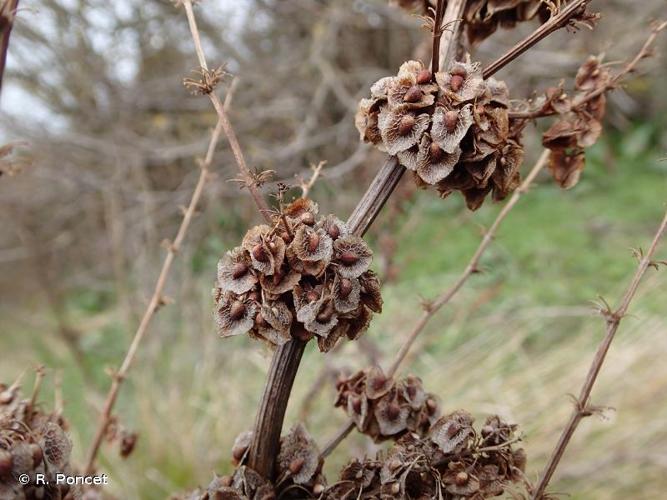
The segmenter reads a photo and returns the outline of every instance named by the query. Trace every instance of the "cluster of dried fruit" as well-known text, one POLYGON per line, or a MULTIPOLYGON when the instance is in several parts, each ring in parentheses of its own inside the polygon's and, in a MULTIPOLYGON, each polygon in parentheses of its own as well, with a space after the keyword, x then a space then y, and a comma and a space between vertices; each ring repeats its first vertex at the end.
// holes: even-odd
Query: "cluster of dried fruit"
MULTIPOLYGON (((512 28, 519 22, 527 21, 537 18, 542 22, 546 21, 552 13, 555 3, 542 0, 472 0, 467 2, 465 9, 464 18, 468 37, 471 43, 482 41, 496 31, 499 26, 503 28, 512 28)), ((428 16, 428 9, 435 7, 435 1, 423 0, 397 0, 398 5, 406 9, 413 10, 417 9, 428 16)))
POLYGON ((336 385, 338 393, 335 406, 343 408, 356 425, 359 431, 371 437, 377 442, 389 439, 395 439, 408 432, 424 435, 439 416, 439 405, 436 397, 424 391, 421 380, 417 377, 410 376, 398 381, 386 376, 379 367, 374 367, 369 370, 360 371, 353 375, 339 380, 336 385))
POLYGON ((352 340, 358 338, 367 328, 373 312, 380 312, 382 305, 379 280, 369 268, 373 253, 361 238, 352 234, 344 222, 332 215, 318 217, 318 207, 313 201, 301 198, 288 205, 276 219, 273 227, 266 225, 256 226, 248 231, 241 245, 228 252, 219 262, 217 287, 214 291, 216 303, 216 318, 220 334, 224 337, 246 333, 273 346, 282 345, 294 337, 306 340, 316 336, 321 351, 328 352, 343 335, 352 340))
POLYGON ((19 384, 9 386, 0 383, 0 498, 23 499, 64 498, 68 494, 73 495, 68 486, 56 484, 56 474, 63 473, 71 476, 70 460, 71 443, 66 434, 67 424, 59 413, 44 413, 40 407, 35 404, 36 395, 29 400, 21 397, 19 384), (44 479, 51 484, 36 484, 36 474, 44 474, 44 479), (17 478, 26 473, 30 479, 24 486, 17 478))
POLYGON ((327 489, 322 497, 327 500, 392 498, 411 499, 441 498, 446 499, 472 498, 476 499, 489 498, 500 495, 512 484, 523 482, 526 459, 523 449, 513 449, 515 426, 506 424, 497 416, 489 417, 478 434, 472 426, 473 418, 466 411, 457 411, 434 422, 428 435, 424 437, 409 433, 400 438, 388 452, 379 452, 375 459, 353 460, 341 472, 339 481, 327 489))
POLYGON ((420 62, 408 61, 401 66, 397 76, 382 78, 371 87, 371 98, 361 100, 355 120, 361 139, 396 157, 403 166, 412 171, 418 184, 435 186, 443 198, 455 191, 462 191, 469 209, 478 209, 490 192, 495 200, 502 200, 520 184, 519 168, 523 160, 524 151, 519 138, 526 121, 509 119, 509 92, 504 82, 491 78, 484 80, 479 63, 466 62, 453 62, 448 69, 434 74, 420 62))
POLYGON ((275 486, 262 478, 254 471, 243 464, 246 458, 253 436, 251 431, 244 432, 236 438, 232 451, 233 463, 238 467, 232 476, 215 476, 205 491, 199 490, 177 498, 181 500, 204 500, 221 499, 230 500, 257 499, 268 500, 276 498, 316 498, 325 490, 326 481, 321 472, 323 463, 319 450, 314 441, 302 424, 297 424, 281 440, 279 453, 276 461, 277 475, 275 486))
POLYGON ((558 115, 558 119, 543 135, 543 145, 551 151, 549 167, 555 180, 564 188, 573 187, 578 181, 585 164, 584 148, 591 146, 598 140, 602 130, 601 121, 605 114, 606 104, 605 92, 609 87, 611 76, 608 70, 602 66, 599 58, 591 56, 578 70, 575 80, 575 91, 572 96, 567 95, 562 86, 549 88, 538 101, 536 108, 530 114, 542 116, 558 115))

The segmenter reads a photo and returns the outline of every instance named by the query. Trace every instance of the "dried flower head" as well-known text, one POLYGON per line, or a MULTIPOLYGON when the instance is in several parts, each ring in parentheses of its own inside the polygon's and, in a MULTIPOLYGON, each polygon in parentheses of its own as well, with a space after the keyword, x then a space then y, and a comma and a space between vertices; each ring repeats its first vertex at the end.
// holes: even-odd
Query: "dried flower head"
POLYGON ((351 234, 346 224, 333 215, 319 216, 317 204, 307 199, 300 198, 284 207, 275 216, 273 226, 261 225, 251 228, 244 237, 241 246, 231 250, 219 261, 217 286, 214 290, 216 305, 216 319, 220 334, 225 337, 247 333, 252 337, 274 346, 282 345, 294 337, 305 339, 317 337, 318 346, 324 353, 332 349, 341 338, 355 339, 367 329, 372 313, 382 311, 379 279, 369 268, 373 253, 362 239, 351 234))
POLYGON ((479 63, 473 63, 468 58, 464 61, 453 61, 448 68, 433 75, 420 61, 408 61, 402 65, 396 77, 384 77, 371 87, 371 98, 362 100, 358 110, 356 125, 362 139, 395 156, 403 166, 414 172, 415 181, 421 186, 434 186, 444 198, 454 191, 461 191, 470 209, 478 208, 490 192, 496 201, 502 199, 519 185, 519 166, 524 158, 520 139, 524 121, 509 119, 509 93, 505 83, 491 78, 484 81, 479 63))

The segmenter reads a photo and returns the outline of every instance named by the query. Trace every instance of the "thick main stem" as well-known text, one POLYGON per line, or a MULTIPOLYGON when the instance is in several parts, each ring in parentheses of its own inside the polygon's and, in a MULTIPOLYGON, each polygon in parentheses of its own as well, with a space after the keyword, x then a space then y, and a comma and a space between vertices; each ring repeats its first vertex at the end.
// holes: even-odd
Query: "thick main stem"
MULTIPOLYGON (((270 480, 274 478, 275 463, 285 414, 291 391, 305 347, 306 343, 298 340, 293 340, 276 350, 273 356, 264 392, 257 415, 253 441, 248 458, 248 465, 262 476, 270 480)), ((362 236, 368 230, 400 180, 405 170, 393 156, 386 160, 348 220, 348 224, 355 235, 362 236)), ((458 40, 460 29, 456 21, 462 17, 466 0, 454 0, 448 3, 443 19, 443 25, 454 25, 453 30, 444 32, 439 49, 439 60, 446 64, 452 51, 458 40)))

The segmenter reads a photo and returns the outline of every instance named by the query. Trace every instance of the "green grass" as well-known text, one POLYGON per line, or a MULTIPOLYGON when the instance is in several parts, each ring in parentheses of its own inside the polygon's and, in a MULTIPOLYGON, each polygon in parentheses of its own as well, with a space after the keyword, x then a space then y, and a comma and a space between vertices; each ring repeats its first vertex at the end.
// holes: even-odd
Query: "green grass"
MULTIPOLYGON (((410 368, 423 378, 428 389, 440 395, 446 410, 463 406, 481 417, 495 411, 519 423, 525 432, 531 478, 536 476, 569 411, 566 393, 576 392, 602 330, 601 320, 586 313, 599 294, 614 304, 636 267, 629 248, 648 244, 667 202, 667 163, 658 161, 664 154, 655 147, 659 128, 641 125, 628 134, 609 137, 589 152, 589 162, 578 186, 569 191, 559 190, 545 173, 512 211, 481 263, 484 273, 473 276, 451 305, 438 314, 419 341, 410 368)), ((235 435, 251 425, 268 363, 268 354, 245 339, 217 340, 210 316, 210 289, 218 256, 236 241, 242 229, 233 213, 211 214, 219 230, 197 249, 188 249, 174 271, 170 293, 178 303, 158 313, 116 410, 125 425, 140 432, 137 451, 125 462, 106 444, 102 467, 113 475, 110 491, 122 498, 164 498, 168 493, 206 483, 214 471, 230 471, 229 448, 235 435)), ((586 421, 566 456, 555 489, 574 493, 571 498, 650 498, 667 487, 659 466, 659 455, 667 444, 667 410, 660 404, 662 391, 667 390, 667 369, 661 359, 667 352, 667 330, 663 311, 667 296, 667 278, 651 272, 631 312, 637 315, 624 323, 595 395, 596 402, 620 408, 610 422, 586 421)), ((43 317, 39 328, 20 322, 2 327, 13 333, 0 336, 0 351, 12 353, 0 365, 0 380, 10 380, 27 366, 43 363, 62 375, 65 404, 79 461, 91 436, 108 379, 104 368, 118 364, 128 343, 130 331, 112 294, 83 290, 67 298, 68 313, 78 331, 86 333, 80 344, 86 355, 84 371, 74 363, 65 346, 55 341, 44 303, 25 303, 25 313, 43 317)), ((405 226, 396 257, 400 278, 384 288, 385 312, 375 319, 368 337, 389 359, 417 316, 421 297, 432 298, 454 281, 480 242, 482 228, 490 225, 502 205, 489 203, 471 215, 455 195, 443 202, 431 193, 419 193, 401 222, 405 226)), ((320 443, 343 422, 343 415, 331 407, 333 394, 330 386, 319 394, 307 424, 320 443)), ((308 349, 287 417, 292 422, 297 416, 301 399, 322 367, 323 357, 308 349)), ((374 449, 363 437, 353 435, 334 455, 328 470, 333 471, 352 454, 372 453, 374 449)), ((368 361, 355 345, 346 345, 343 355, 325 358, 336 367, 360 368, 368 361)), ((46 405, 52 402, 53 376, 44 390, 46 405)))

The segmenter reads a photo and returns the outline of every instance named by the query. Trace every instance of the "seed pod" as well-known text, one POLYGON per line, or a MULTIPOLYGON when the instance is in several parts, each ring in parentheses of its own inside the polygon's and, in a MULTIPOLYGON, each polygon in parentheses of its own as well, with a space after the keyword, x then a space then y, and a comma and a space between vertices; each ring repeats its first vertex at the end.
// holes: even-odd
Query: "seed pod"
POLYGON ((459 115, 457 111, 453 110, 445 111, 444 118, 444 124, 445 128, 449 133, 453 133, 456 128, 458 121, 459 115))
POLYGON ((320 238, 318 234, 314 232, 315 233, 311 233, 308 237, 308 248, 309 252, 314 253, 317 249, 319 245, 320 241, 320 238))
POLYGON ((253 257, 258 261, 264 263, 268 261, 268 256, 266 251, 264 247, 261 243, 259 243, 253 247, 252 252, 253 257))
POLYGON ((423 69, 417 74, 416 81, 419 84, 426 84, 431 82, 432 80, 432 74, 430 70, 426 69, 423 69))
POLYGON ((415 86, 410 87, 403 97, 403 101, 410 103, 415 103, 421 100, 423 93, 421 89, 417 85, 413 85, 415 86))
POLYGON ((236 321, 241 318, 244 314, 246 310, 245 305, 240 301, 234 301, 231 306, 229 315, 231 319, 236 321))
POLYGON ((244 263, 242 262, 238 262, 233 266, 232 271, 232 275, 233 279, 238 279, 242 277, 246 274, 248 270, 248 266, 244 263))
POLYGON ((413 115, 409 114, 405 114, 400 120, 398 126, 398 134, 401 136, 406 136, 412 132, 412 130, 415 125, 416 121, 413 115))
POLYGON ((288 468, 292 475, 299 473, 303 467, 305 460, 303 457, 298 457, 291 461, 288 468))
POLYGON ((8 450, 0 449, 0 477, 2 477, 10 474, 12 470, 13 466, 13 462, 12 455, 8 450))
POLYGON ((451 89, 455 92, 459 91, 463 85, 464 81, 465 81, 463 76, 456 74, 451 77, 450 81, 450 85, 451 89))
POLYGON ((464 471, 460 471, 462 472, 457 473, 455 477, 455 482, 458 486, 462 486, 466 484, 467 483, 469 478, 468 474, 464 471))
POLYGON ((339 294, 341 298, 346 298, 349 296, 353 289, 353 285, 351 280, 347 278, 342 278, 340 282, 339 289, 339 294))

